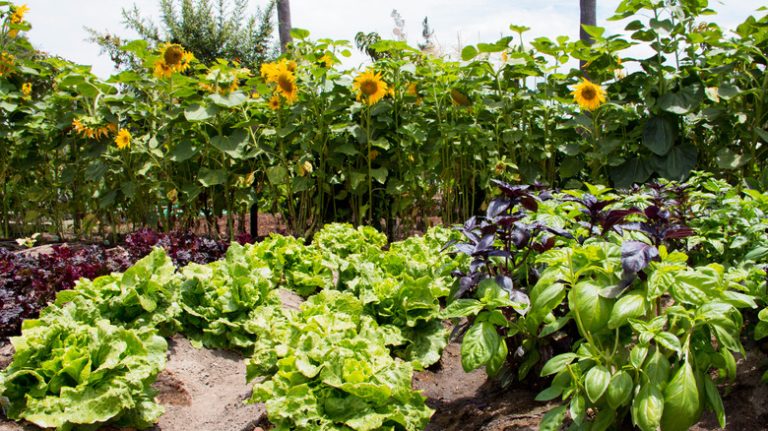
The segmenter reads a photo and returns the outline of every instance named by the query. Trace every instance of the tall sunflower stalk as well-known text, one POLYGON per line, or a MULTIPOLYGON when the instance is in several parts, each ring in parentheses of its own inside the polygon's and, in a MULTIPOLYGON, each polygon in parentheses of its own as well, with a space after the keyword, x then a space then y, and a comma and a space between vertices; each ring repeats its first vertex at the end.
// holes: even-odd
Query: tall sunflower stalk
POLYGON ((388 87, 386 82, 382 79, 381 72, 374 72, 372 69, 362 73, 356 77, 353 83, 353 89, 357 91, 357 100, 362 101, 365 105, 365 125, 367 150, 366 155, 367 167, 368 203, 368 223, 372 223, 373 219, 373 209, 372 164, 372 135, 371 124, 372 120, 371 107, 380 101, 388 93, 388 87))
MULTIPOLYGON (((600 86, 584 78, 581 82, 577 84, 571 94, 574 96, 574 102, 578 104, 581 109, 588 112, 592 122, 592 128, 590 132, 592 140, 593 147, 597 147, 600 137, 600 127, 599 120, 600 108, 606 101, 606 94, 604 89, 600 86)), ((597 179, 601 165, 596 159, 592 168, 592 177, 597 179)))

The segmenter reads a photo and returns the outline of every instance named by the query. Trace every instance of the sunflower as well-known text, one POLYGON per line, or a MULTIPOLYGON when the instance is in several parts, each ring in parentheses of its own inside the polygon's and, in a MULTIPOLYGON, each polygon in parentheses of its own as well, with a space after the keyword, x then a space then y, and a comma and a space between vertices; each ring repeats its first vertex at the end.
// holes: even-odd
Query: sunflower
POLYGON ((25 4, 15 8, 10 18, 10 22, 13 24, 19 24, 23 21, 25 13, 29 11, 29 7, 25 4))
POLYGON ((77 119, 73 119, 72 124, 74 131, 82 136, 85 136, 85 131, 89 128, 85 126, 81 120, 76 118, 77 119))
POLYGON ((130 147, 131 143, 131 135, 129 131, 125 129, 120 129, 114 141, 117 146, 120 150, 130 147))
POLYGON ((224 93, 231 93, 237 91, 239 87, 239 81, 237 77, 235 77, 228 87, 224 91, 224 93))
POLYGON ((313 166, 310 161, 308 161, 308 160, 298 164, 298 171, 299 175, 303 177, 313 172, 313 166))
POLYGON ((260 70, 261 76, 268 82, 275 82, 273 78, 277 76, 279 67, 277 63, 262 63, 260 70))
POLYGON ((173 72, 172 68, 166 64, 163 60, 158 60, 154 66, 154 70, 153 75, 157 78, 161 79, 170 77, 173 72))
POLYGON ((279 76, 287 72, 291 74, 296 70, 297 66, 296 62, 292 60, 281 59, 281 60, 275 63, 266 63, 262 64, 260 71, 263 78, 269 83, 277 83, 279 76))
POLYGON ((275 81, 277 85, 276 89, 277 93, 281 95, 290 103, 294 102, 297 98, 298 92, 293 73, 286 69, 281 71, 277 76, 275 81))
POLYGON ((451 99, 453 104, 457 106, 467 107, 471 105, 471 101, 466 95, 456 88, 452 88, 450 92, 451 99))
POLYGON ((605 92, 602 87, 591 82, 585 78, 583 81, 577 84, 573 92, 574 100, 581 108, 590 111, 592 111, 600 107, 606 101, 605 96, 605 92))
POLYGON ((32 91, 32 87, 31 83, 27 82, 26 82, 22 84, 21 91, 22 95, 24 99, 29 99, 31 95, 32 91))
POLYGON ((180 44, 165 43, 159 47, 161 58, 156 61, 154 65, 154 76, 158 78, 169 78, 173 72, 185 72, 189 67, 194 58, 193 54, 184 50, 180 44))
POLYGON ((168 66, 173 67, 181 65, 182 60, 185 52, 181 45, 177 44, 166 44, 161 49, 163 57, 163 60, 168 66))
POLYGON ((279 95, 275 94, 269 99, 268 103, 268 107, 273 110, 278 110, 280 107, 280 99, 279 95))
POLYGON ((329 53, 325 53, 324 55, 320 57, 318 61, 326 68, 331 68, 335 62, 333 57, 329 53))
POLYGON ((4 76, 10 74, 14 70, 15 62, 15 57, 11 54, 3 51, 0 55, 0 76, 4 76))
POLYGON ((371 70, 362 73, 356 77, 353 83, 353 89, 358 91, 357 100, 362 100, 370 106, 376 103, 386 95, 388 91, 386 82, 383 81, 380 72, 376 73, 371 70))

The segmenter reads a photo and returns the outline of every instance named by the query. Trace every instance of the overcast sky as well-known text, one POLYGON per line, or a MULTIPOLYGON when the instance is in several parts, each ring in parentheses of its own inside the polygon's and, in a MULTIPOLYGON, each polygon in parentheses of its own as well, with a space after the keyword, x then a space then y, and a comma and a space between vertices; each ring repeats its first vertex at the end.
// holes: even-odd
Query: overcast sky
MULTIPOLYGON (((519 24, 531 27, 528 37, 566 35, 578 39, 578 0, 370 0, 291 0, 292 26, 310 30, 312 38, 353 39, 357 31, 377 31, 384 37, 393 38, 393 21, 390 15, 393 9, 398 10, 406 24, 405 28, 410 42, 414 44, 421 39, 421 22, 426 15, 444 52, 453 52, 461 45, 495 41, 501 36, 509 34, 509 24, 519 24)), ((121 9, 131 7, 134 3, 149 17, 159 22, 158 0, 25 0, 30 9, 27 16, 33 27, 27 36, 37 48, 82 64, 91 64, 95 74, 105 77, 113 72, 111 63, 107 57, 99 54, 99 48, 86 40, 88 36, 85 26, 101 31, 108 30, 122 36, 135 36, 125 29, 122 22, 121 9)), ((765 4, 765 0, 710 0, 711 6, 720 13, 714 20, 723 27, 731 29, 749 15, 765 4)), ((611 31, 618 31, 622 27, 604 20, 613 13, 618 0, 598 0, 598 25, 606 26, 611 31)), ((364 59, 362 55, 355 55, 348 65, 356 66, 364 59)), ((253 11, 259 5, 264 5, 267 0, 249 0, 253 11)))

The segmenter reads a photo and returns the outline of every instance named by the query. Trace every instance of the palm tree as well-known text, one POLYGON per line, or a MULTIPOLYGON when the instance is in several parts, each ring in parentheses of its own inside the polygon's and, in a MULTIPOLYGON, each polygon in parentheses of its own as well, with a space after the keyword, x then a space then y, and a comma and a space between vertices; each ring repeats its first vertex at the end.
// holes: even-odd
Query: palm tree
POLYGON ((285 52, 288 43, 292 41, 290 33, 291 28, 290 5, 290 0, 277 0, 278 26, 279 35, 281 50, 281 52, 285 52))

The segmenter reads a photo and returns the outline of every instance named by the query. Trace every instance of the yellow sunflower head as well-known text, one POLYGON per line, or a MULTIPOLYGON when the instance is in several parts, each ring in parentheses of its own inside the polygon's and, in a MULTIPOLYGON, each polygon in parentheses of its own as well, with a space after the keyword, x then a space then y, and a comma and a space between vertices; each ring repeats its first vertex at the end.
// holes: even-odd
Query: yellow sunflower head
POLYGON ((231 93, 237 91, 239 88, 239 81, 236 76, 226 89, 226 93, 231 93))
POLYGON ((269 99, 268 103, 268 107, 272 110, 278 110, 280 107, 280 99, 279 95, 275 94, 269 99))
POLYGON ((130 147, 132 137, 129 131, 125 129, 120 129, 114 141, 117 147, 121 150, 130 147))
POLYGON ((173 70, 170 66, 166 64, 164 60, 156 60, 154 67, 153 75, 157 78, 161 79, 165 78, 169 78, 172 74, 173 70))
POLYGON ((572 94, 574 97, 574 101, 584 110, 592 111, 600 107, 606 101, 604 89, 600 86, 591 82, 585 78, 583 81, 577 84, 572 94))
POLYGON ((326 68, 331 68, 333 65, 335 61, 333 57, 333 56, 328 53, 326 53, 321 57, 320 57, 318 61, 326 68))
POLYGON ((279 66, 275 63, 262 63, 260 70, 261 76, 268 82, 274 82, 276 75, 277 77, 279 66))
POLYGON ((301 177, 305 176, 312 173, 313 171, 313 166, 310 161, 307 160, 303 162, 298 164, 298 172, 301 177))
POLYGON ((277 76, 275 82, 277 84, 276 91, 285 98, 288 103, 294 102, 298 96, 298 91, 293 73, 286 69, 281 71, 277 76))
POLYGON ((24 4, 17 7, 13 10, 13 14, 11 15, 10 20, 12 24, 18 24, 23 22, 24 16, 29 10, 29 7, 25 4, 24 4))
POLYGON ((32 91, 32 87, 31 83, 27 82, 26 82, 22 84, 21 91, 23 98, 28 99, 31 95, 32 91))
POLYGON ((297 63, 293 60, 284 60, 286 59, 282 60, 285 64, 285 67, 291 72, 295 72, 297 68, 297 63))
POLYGON ((166 43, 161 49, 163 59, 166 64, 171 67, 181 65, 185 52, 182 46, 178 44, 174 44, 166 43))
POLYGON ((376 103, 389 93, 386 82, 383 81, 380 72, 376 73, 371 70, 367 71, 362 73, 356 77, 353 83, 353 89, 358 92, 357 99, 361 100, 370 106, 376 103))

